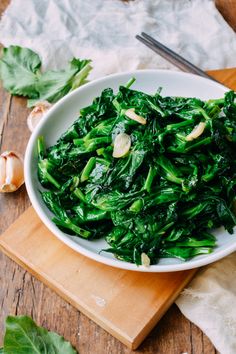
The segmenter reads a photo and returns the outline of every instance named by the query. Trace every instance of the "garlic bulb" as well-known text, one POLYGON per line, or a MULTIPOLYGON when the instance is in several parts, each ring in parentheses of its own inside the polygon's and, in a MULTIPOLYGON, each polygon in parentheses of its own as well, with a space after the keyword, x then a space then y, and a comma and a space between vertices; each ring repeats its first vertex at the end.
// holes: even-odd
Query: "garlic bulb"
POLYGON ((22 159, 14 152, 12 151, 6 151, 0 155, 0 192, 13 192, 17 190, 24 182, 23 163, 22 159))
POLYGON ((195 139, 201 135, 204 131, 206 124, 205 122, 200 122, 199 124, 195 126, 191 133, 185 137, 186 141, 191 141, 195 139))
POLYGON ((133 108, 129 108, 131 109, 126 110, 125 115, 129 118, 140 123, 141 124, 145 125, 146 124, 146 120, 145 118, 141 116, 136 114, 135 111, 135 109, 133 108))
POLYGON ((40 101, 42 102, 37 102, 34 108, 29 115, 27 119, 27 124, 30 131, 33 132, 33 131, 39 122, 45 114, 52 106, 48 101, 40 101))
POLYGON ((115 138, 114 142, 113 157, 118 158, 125 156, 129 151, 131 146, 131 139, 129 135, 124 133, 119 133, 115 138))

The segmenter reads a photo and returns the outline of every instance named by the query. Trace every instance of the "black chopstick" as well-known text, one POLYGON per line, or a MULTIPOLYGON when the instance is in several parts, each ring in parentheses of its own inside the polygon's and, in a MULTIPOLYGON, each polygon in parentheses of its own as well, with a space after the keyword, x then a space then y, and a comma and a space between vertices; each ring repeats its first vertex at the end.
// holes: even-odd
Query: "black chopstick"
POLYGON ((136 38, 141 42, 168 61, 183 71, 191 73, 216 81, 202 70, 194 65, 184 58, 159 42, 149 35, 142 31, 141 36, 136 34, 136 38))

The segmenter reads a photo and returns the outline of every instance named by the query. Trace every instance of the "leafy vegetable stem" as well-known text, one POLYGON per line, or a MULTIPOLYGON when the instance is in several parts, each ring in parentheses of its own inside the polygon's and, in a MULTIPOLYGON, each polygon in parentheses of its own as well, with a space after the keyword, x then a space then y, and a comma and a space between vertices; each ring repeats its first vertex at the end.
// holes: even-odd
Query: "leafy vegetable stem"
MULTIPOLYGON (((111 137, 107 136, 108 137, 100 137, 92 139, 89 139, 84 142, 85 150, 88 152, 95 150, 102 144, 112 143, 111 142, 111 137)), ((81 146, 81 139, 74 139, 73 141, 75 145, 81 146)))
POLYGON ((91 232, 88 231, 81 228, 73 223, 68 219, 64 221, 60 219, 54 217, 52 220, 53 220, 53 222, 59 226, 60 226, 71 229, 73 231, 77 234, 84 238, 89 238, 91 236, 91 232))
POLYGON ((162 155, 157 159, 157 162, 161 167, 165 173, 165 176, 168 180, 178 184, 182 184, 183 183, 183 179, 178 177, 179 172, 178 172, 176 168, 167 158, 162 155))
POLYGON ((162 117, 166 116, 165 115, 165 114, 161 108, 156 104, 155 104, 149 99, 147 99, 148 102, 152 109, 159 113, 161 116, 162 117))
POLYGON ((196 143, 189 146, 185 148, 185 151, 188 152, 192 150, 197 148, 202 145, 207 145, 211 143, 212 139, 211 137, 206 137, 208 138, 205 138, 197 142, 196 143))
POLYGON ((204 109, 200 107, 199 110, 200 112, 207 121, 212 119, 211 118, 210 116, 209 118, 209 116, 204 109))
POLYGON ((117 99, 113 99, 113 101, 112 102, 117 111, 119 112, 121 109, 119 102, 118 103, 117 99))
POLYGON ((150 166, 148 174, 143 188, 145 191, 146 189, 149 194, 151 190, 151 186, 154 178, 157 172, 157 169, 155 167, 151 166, 150 166))
POLYGON ((81 177, 81 182, 83 182, 87 180, 96 163, 96 157, 91 157, 86 164, 82 172, 81 177))
POLYGON ((130 79, 125 86, 126 88, 130 88, 132 84, 137 80, 133 77, 133 78, 130 79))
POLYGON ((222 106, 224 103, 224 98, 219 98, 221 99, 211 99, 206 102, 206 103, 208 107, 215 106, 222 106))
POLYGON ((139 200, 134 201, 130 207, 129 210, 133 212, 137 213, 142 209, 143 205, 143 200, 141 199, 137 199, 139 200))
POLYGON ((190 119, 179 123, 170 124, 166 126, 166 128, 168 131, 178 129, 186 126, 191 125, 194 123, 194 119, 190 119))
POLYGON ((79 198, 79 199, 85 203, 86 203, 86 199, 85 196, 79 188, 76 188, 73 193, 74 193, 75 196, 79 198))
POLYGON ((181 212, 181 215, 186 217, 188 218, 192 218, 203 211, 207 206, 208 204, 209 206, 209 201, 201 203, 200 203, 192 207, 181 212))
POLYGON ((103 155, 105 148, 102 147, 102 148, 97 149, 96 152, 98 156, 99 156, 103 155))
POLYGON ((40 160, 38 164, 40 172, 42 173, 42 175, 44 178, 46 180, 56 187, 58 189, 60 189, 61 186, 60 185, 56 180, 48 171, 48 170, 50 163, 47 159, 43 159, 45 160, 40 160))
POLYGON ((37 145, 38 155, 39 159, 44 159, 45 155, 45 151, 46 151, 44 139, 41 135, 40 137, 38 137, 37 141, 37 145))
POLYGON ((71 90, 70 91, 74 90, 74 89, 79 87, 84 81, 85 79, 88 75, 92 68, 90 64, 88 63, 73 77, 72 78, 71 82, 72 82, 71 86, 71 90))
POLYGON ((91 150, 96 150, 97 147, 102 144, 107 144, 111 143, 111 137, 109 136, 105 137, 100 137, 92 139, 87 140, 85 143, 86 148, 90 150, 93 149, 91 150))

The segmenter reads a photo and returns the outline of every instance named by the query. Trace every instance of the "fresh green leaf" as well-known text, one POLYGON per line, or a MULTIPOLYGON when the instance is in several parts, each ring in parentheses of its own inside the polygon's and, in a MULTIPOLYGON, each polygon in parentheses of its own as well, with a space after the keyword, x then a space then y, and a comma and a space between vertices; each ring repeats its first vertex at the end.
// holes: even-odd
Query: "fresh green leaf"
POLYGON ((35 322, 29 317, 25 316, 20 316, 14 317, 9 315, 6 320, 6 331, 4 339, 4 354, 72 354, 76 354, 76 351, 72 348, 71 344, 64 339, 64 338, 53 332, 48 332, 45 328, 37 326, 35 322))
POLYGON ((62 70, 52 70, 41 73, 41 61, 38 54, 27 48, 23 48, 19 46, 9 46, 8 48, 4 48, 0 62, 0 77, 3 82, 4 88, 14 95, 21 95, 29 98, 28 105, 30 107, 34 106, 39 101, 48 101, 52 103, 57 101, 68 93, 86 82, 87 77, 91 69, 90 60, 82 60, 77 58, 73 58, 68 65, 66 69, 62 70))
POLYGON ((36 99, 32 99, 28 100, 28 106, 31 107, 35 105, 37 101, 48 101, 52 103, 56 102, 70 91, 78 87, 84 83, 91 69, 90 60, 82 60, 73 58, 66 69, 62 70, 54 71, 47 71, 41 75, 35 86, 38 96, 36 99))
POLYGON ((31 50, 27 48, 22 48, 18 46, 12 46, 3 49, 3 54, 0 60, 0 77, 3 82, 4 88, 14 95, 20 95, 25 96, 31 98, 37 98, 38 96, 37 84, 40 77, 40 73, 41 61, 38 55, 31 50))

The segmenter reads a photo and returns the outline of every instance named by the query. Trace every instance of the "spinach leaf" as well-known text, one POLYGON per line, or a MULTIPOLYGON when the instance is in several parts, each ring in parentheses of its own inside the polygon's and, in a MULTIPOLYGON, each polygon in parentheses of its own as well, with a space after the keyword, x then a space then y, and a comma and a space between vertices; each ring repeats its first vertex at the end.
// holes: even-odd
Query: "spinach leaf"
POLYGON ((35 322, 29 317, 25 316, 20 316, 14 317, 9 315, 6 320, 6 331, 4 339, 4 348, 2 353, 7 354, 27 354, 25 353, 34 354, 76 354, 76 351, 72 347, 70 343, 64 340, 64 338, 53 332, 48 332, 45 328, 37 326, 35 322))

